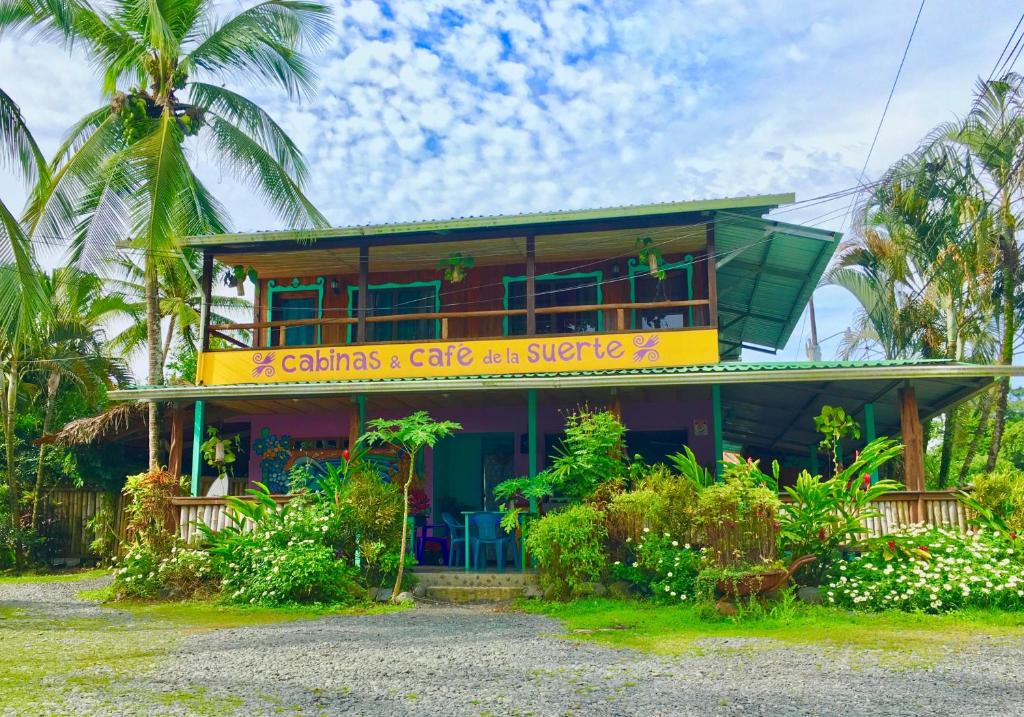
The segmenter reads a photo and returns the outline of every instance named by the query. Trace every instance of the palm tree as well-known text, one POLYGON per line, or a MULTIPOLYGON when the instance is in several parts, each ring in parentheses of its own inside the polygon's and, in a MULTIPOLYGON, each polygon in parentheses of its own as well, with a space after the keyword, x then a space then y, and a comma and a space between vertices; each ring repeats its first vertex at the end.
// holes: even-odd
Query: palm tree
MULTIPOLYGON (((48 435, 51 430, 58 395, 62 385, 72 382, 87 396, 97 396, 104 388, 128 382, 129 373, 123 360, 112 357, 106 343, 105 326, 128 315, 130 308, 119 294, 109 292, 100 277, 71 267, 64 267, 55 270, 42 281, 43 290, 53 309, 52 313, 41 315, 34 327, 39 340, 36 345, 36 352, 31 355, 31 367, 27 379, 35 378, 44 397, 42 435, 48 435)), ((38 507, 43 488, 44 460, 49 445, 41 443, 39 447, 31 519, 32 529, 38 526, 38 507)))
MULTIPOLYGON (((191 351, 197 350, 200 332, 202 294, 196 278, 199 272, 200 256, 194 252, 184 249, 180 262, 170 263, 160 275, 160 314, 168 318, 161 349, 161 373, 166 368, 167 360, 173 346, 177 345, 191 351)), ((108 280, 108 288, 121 294, 128 303, 128 309, 135 321, 111 339, 111 345, 122 355, 130 355, 146 345, 144 270, 127 256, 120 256, 115 262, 122 278, 108 280)), ((229 323, 232 319, 222 311, 243 311, 251 308, 251 302, 239 296, 211 295, 210 320, 214 323, 229 323)))
MULTIPOLYGON (((51 164, 52 180, 29 210, 32 232, 43 236, 72 236, 72 256, 89 269, 111 254, 113 244, 127 241, 144 256, 149 384, 158 386, 162 380, 159 274, 179 257, 182 236, 226 231, 226 212, 193 172, 194 156, 200 147, 216 160, 221 170, 245 183, 292 228, 326 226, 326 222, 301 191, 308 174, 300 151, 276 122, 258 105, 225 86, 236 82, 269 84, 284 89, 291 98, 311 94, 316 76, 302 51, 319 47, 330 32, 330 11, 322 5, 304 0, 267 0, 226 19, 217 19, 210 0, 112 0, 100 11, 84 0, 0 0, 0 30, 36 27, 42 37, 83 46, 102 76, 102 90, 110 100, 74 124, 51 164)), ((158 466, 159 434, 157 403, 149 403, 149 462, 158 466)))
MULTIPOLYGON (((34 338, 31 329, 34 318, 47 313, 50 308, 42 293, 33 249, 19 220, 0 198, 0 360, 3 368, 0 377, 0 415, 5 444, 7 494, 13 528, 19 527, 20 489, 14 458, 15 442, 14 426, 20 385, 21 361, 27 346, 34 338)), ((40 186, 47 181, 47 165, 25 122, 18 105, 0 88, 0 166, 14 166, 27 184, 40 186)))
MULTIPOLYGON (((990 237, 997 252, 996 271, 999 290, 995 298, 1001 330, 998 358, 1000 365, 1012 364, 1018 327, 1017 305, 1020 299, 1017 295, 1021 276, 1021 250, 1017 236, 1019 205, 1024 187, 1024 77, 1016 73, 1009 73, 997 80, 978 82, 973 108, 964 121, 946 127, 946 140, 950 145, 959 147, 969 156, 977 169, 976 192, 987 204, 991 220, 989 226, 990 237)), ((999 380, 993 414, 993 432, 987 462, 987 470, 993 470, 1000 450, 1005 423, 1009 388, 1009 377, 999 380)))

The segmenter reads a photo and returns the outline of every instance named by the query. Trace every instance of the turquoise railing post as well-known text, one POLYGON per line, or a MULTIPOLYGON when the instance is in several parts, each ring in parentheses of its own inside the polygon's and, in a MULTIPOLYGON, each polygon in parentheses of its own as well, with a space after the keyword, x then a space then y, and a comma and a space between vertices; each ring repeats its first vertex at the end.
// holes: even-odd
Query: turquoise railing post
POLYGON ((526 551, 526 528, 528 519, 521 516, 520 532, 521 534, 521 543, 520 562, 521 572, 525 573, 526 571, 527 558, 526 551))
MULTIPOLYGON (((869 402, 864 405, 864 427, 865 439, 867 443, 874 441, 877 437, 875 421, 875 409, 874 404, 869 402)), ((871 473, 870 479, 872 484, 878 481, 879 477, 878 469, 876 468, 871 473)))
POLYGON ((415 543, 416 535, 415 516, 407 516, 407 531, 409 538, 406 548, 407 554, 415 555, 415 543))
POLYGON ((713 448, 715 465, 714 469, 716 478, 720 480, 723 474, 723 465, 722 461, 723 457, 723 425, 720 387, 717 383, 711 386, 712 402, 712 414, 713 448))
POLYGON ((470 572, 470 513, 466 512, 464 515, 464 538, 465 560, 465 572, 470 572))
POLYGON ((196 497, 200 495, 200 482, 202 466, 201 458, 202 456, 201 449, 204 419, 204 402, 201 400, 196 400, 194 408, 194 430, 192 452, 191 496, 196 497))
POLYGON ((810 448, 809 461, 810 466, 809 471, 812 475, 819 475, 820 471, 819 462, 818 447, 816 443, 810 448))

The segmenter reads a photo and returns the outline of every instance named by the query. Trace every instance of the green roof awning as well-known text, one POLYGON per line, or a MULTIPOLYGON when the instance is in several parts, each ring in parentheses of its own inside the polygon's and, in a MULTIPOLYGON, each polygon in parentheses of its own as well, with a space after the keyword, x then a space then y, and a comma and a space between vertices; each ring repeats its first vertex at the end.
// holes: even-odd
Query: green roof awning
POLYGON ((771 350, 783 349, 839 243, 840 233, 719 211, 715 220, 715 245, 718 268, 717 279, 720 341, 723 358, 736 357, 743 345, 751 345, 771 350))

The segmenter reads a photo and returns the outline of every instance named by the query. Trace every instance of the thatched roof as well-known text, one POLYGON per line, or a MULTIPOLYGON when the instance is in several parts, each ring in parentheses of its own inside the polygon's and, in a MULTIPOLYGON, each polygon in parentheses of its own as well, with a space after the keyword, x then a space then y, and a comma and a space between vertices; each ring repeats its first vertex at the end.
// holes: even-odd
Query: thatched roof
POLYGON ((128 435, 138 432, 145 432, 147 421, 147 404, 132 402, 118 402, 97 415, 78 419, 70 422, 58 431, 47 434, 36 440, 37 444, 47 443, 68 447, 86 445, 102 441, 121 439, 128 435))

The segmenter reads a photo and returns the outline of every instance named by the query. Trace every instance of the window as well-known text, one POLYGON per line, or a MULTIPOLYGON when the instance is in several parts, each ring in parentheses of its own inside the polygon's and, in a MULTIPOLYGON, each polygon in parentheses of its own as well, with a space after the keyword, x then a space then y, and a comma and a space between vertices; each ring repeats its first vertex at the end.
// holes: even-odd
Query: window
MULTIPOLYGON (((274 295, 271 300, 270 317, 271 321, 280 321, 310 319, 317 318, 318 309, 316 296, 311 293, 307 295, 302 294, 274 295)), ((271 346, 300 346, 313 345, 317 343, 317 326, 311 324, 284 328, 272 328, 271 333, 271 346), (283 341, 281 335, 283 329, 283 341)))
MULTIPOLYGON (((661 280, 650 274, 647 265, 639 265, 631 260, 629 272, 633 302, 638 303, 693 300, 692 285, 693 258, 688 255, 681 263, 664 265, 665 278, 661 280)), ((640 330, 678 329, 694 325, 694 307, 679 307, 675 308, 638 309, 632 311, 632 328, 640 330)))
MULTIPOLYGON (((438 311, 440 281, 423 283, 368 286, 369 306, 367 316, 388 316, 405 314, 434 313, 438 311)), ((432 319, 382 322, 368 322, 366 326, 367 341, 375 342, 392 341, 415 341, 437 339, 439 321, 432 319)), ((360 304, 360 295, 357 287, 350 287, 350 316, 355 316, 360 304)), ((353 341, 354 327, 350 325, 348 333, 349 341, 353 341)))
MULTIPOLYGON (((601 305, 601 272, 562 276, 551 275, 536 277, 536 308, 561 306, 601 305)), ((601 329, 601 311, 591 311, 560 313, 537 313, 536 326, 538 334, 566 334, 595 332, 601 329)), ((526 309, 526 277, 506 277, 506 306, 510 309, 526 309)), ((506 334, 512 336, 526 335, 526 315, 507 316, 506 334)))

